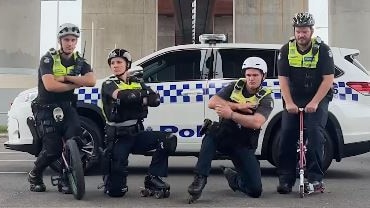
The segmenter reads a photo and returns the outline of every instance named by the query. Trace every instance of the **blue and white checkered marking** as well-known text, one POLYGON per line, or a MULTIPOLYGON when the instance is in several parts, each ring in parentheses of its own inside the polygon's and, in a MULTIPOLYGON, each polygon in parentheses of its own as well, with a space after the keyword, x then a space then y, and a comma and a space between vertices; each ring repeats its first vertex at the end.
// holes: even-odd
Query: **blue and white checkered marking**
MULTIPOLYGON (((209 99, 225 86, 234 80, 218 80, 216 81, 210 81, 207 89, 206 82, 189 82, 185 83, 179 82, 165 85, 161 83, 159 84, 150 84, 153 90, 158 92, 160 95, 161 103, 189 103, 204 102, 204 96, 208 96, 208 100, 209 99), (198 95, 192 96, 184 95, 181 93, 185 90, 202 90, 204 95, 198 95)), ((349 100, 357 102, 359 101, 359 93, 354 90, 346 85, 345 82, 338 82, 333 84, 336 91, 334 97, 335 99, 344 100, 349 100)), ((78 100, 86 103, 97 104, 101 96, 100 88, 95 87, 91 88, 87 87, 75 89, 75 94, 79 95, 78 96, 78 100)), ((279 86, 279 81, 274 79, 270 80, 265 80, 262 84, 262 86, 267 87, 275 87, 279 86)), ((281 91, 277 90, 273 90, 272 97, 275 99, 282 99, 281 91)))
POLYGON ((79 88, 74 91, 75 95, 76 93, 78 97, 78 101, 82 101, 86 103, 97 104, 99 99, 101 99, 101 93, 99 88, 95 87, 85 87, 83 88, 79 88))
POLYGON ((339 83, 334 83, 334 88, 336 91, 334 98, 341 100, 349 100, 358 102, 359 100, 359 93, 351 88, 347 86, 345 82, 337 82, 339 83))
POLYGON ((178 82, 180 83, 174 83, 167 85, 160 84, 156 85, 151 85, 153 90, 158 92, 160 96, 161 102, 162 103, 186 103, 203 102, 203 95, 198 95, 192 96, 184 95, 181 93, 185 90, 202 90, 204 95, 204 89, 206 88, 205 83, 199 82, 192 82, 184 83, 178 82))

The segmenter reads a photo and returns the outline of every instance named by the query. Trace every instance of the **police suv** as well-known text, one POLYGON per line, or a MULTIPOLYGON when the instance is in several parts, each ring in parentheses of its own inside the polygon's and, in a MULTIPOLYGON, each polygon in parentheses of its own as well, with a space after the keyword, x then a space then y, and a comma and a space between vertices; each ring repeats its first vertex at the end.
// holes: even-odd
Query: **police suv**
MULTIPOLYGON (((148 117, 144 123, 147 130, 158 130, 176 133, 178 140, 176 155, 192 155, 197 156, 201 145, 202 136, 198 133, 205 118, 217 120, 217 115, 206 106, 210 98, 224 86, 242 76, 241 71, 242 62, 248 57, 255 56, 263 58, 268 66, 267 78, 262 84, 273 90, 272 96, 275 101, 275 105, 270 117, 262 128, 256 153, 260 159, 265 159, 275 166, 277 160, 281 115, 283 109, 277 71, 277 59, 281 45, 273 44, 266 44, 222 43, 226 36, 206 35, 200 37, 202 44, 181 45, 163 49, 138 60, 132 64, 131 71, 142 71, 142 80, 161 95, 161 105, 156 108, 150 108, 148 117)), ((352 49, 331 47, 335 64, 334 98, 329 107, 329 117, 325 131, 326 144, 325 142, 324 166, 326 171, 334 158, 338 163, 343 158, 370 152, 370 129, 368 125, 370 118, 370 77, 367 71, 356 58, 359 54, 358 50, 352 49)), ((83 138, 86 144, 83 150, 87 155, 84 159, 87 170, 99 161, 99 147, 103 147, 103 129, 105 121, 101 111, 99 101, 101 97, 100 90, 103 80, 99 80, 95 87, 79 88, 75 92, 78 96, 77 108, 82 122, 83 138)), ((20 93, 15 99, 8 113, 8 132, 9 140, 4 144, 6 148, 26 152, 33 154, 36 142, 27 125, 27 119, 32 116, 30 104, 37 95, 37 89, 33 88, 20 93)))

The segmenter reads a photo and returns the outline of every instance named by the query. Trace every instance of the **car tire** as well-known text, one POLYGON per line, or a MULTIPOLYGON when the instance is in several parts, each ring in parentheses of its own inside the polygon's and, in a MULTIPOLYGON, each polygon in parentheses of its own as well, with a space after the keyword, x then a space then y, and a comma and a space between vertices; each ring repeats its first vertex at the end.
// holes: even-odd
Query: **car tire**
MULTIPOLYGON (((325 142, 324 146, 324 150, 323 171, 325 172, 329 167, 334 157, 334 148, 333 141, 330 135, 326 129, 325 128, 324 134, 325 142)), ((273 141, 271 143, 270 149, 271 157, 269 158, 269 162, 276 167, 280 166, 279 165, 278 163, 279 147, 278 149, 280 142, 280 134, 281 130, 280 129, 275 132, 275 133, 273 137, 273 141)))
MULTIPOLYGON (((82 131, 82 141, 84 145, 81 152, 81 158, 84 169, 85 174, 92 170, 95 166, 99 164, 99 155, 100 157, 99 148, 102 146, 103 138, 102 132, 95 122, 88 118, 83 116, 80 116, 81 125, 82 131)), ((61 159, 59 159, 53 163, 49 166, 52 169, 57 172, 60 172, 61 168, 61 159)))

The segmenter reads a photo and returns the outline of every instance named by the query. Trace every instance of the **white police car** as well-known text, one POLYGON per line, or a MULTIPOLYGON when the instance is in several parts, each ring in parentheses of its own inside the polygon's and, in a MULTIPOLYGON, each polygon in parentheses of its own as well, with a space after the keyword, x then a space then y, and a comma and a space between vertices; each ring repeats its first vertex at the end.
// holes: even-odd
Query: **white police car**
MULTIPOLYGON (((209 98, 225 85, 241 76, 241 67, 243 60, 251 56, 259 56, 267 62, 268 67, 267 78, 263 84, 273 90, 272 96, 275 100, 275 106, 269 119, 263 127, 260 136, 258 148, 256 153, 260 159, 265 159, 276 165, 277 151, 277 145, 279 141, 280 121, 282 109, 282 102, 277 73, 277 57, 281 45, 269 44, 215 43, 215 36, 207 36, 209 42, 201 44, 183 45, 165 48, 138 60, 132 64, 132 71, 143 70, 143 80, 161 95, 161 105, 156 108, 150 108, 148 117, 144 123, 147 129, 170 131, 176 133, 178 137, 178 143, 176 155, 197 155, 201 146, 200 128, 204 118, 217 119, 216 113, 206 107, 209 98)), ((342 158, 361 154, 370 151, 370 129, 368 125, 370 118, 370 78, 369 74, 356 58, 359 54, 359 50, 332 47, 335 64, 335 94, 329 108, 330 112, 325 134, 326 139, 325 152, 325 169, 329 167, 333 159, 339 162, 342 158)), ((84 151, 88 153, 87 167, 91 167, 99 158, 98 147, 103 145, 103 134, 104 118, 97 104, 101 97, 100 90, 102 80, 99 80, 96 86, 91 88, 81 88, 74 91, 79 95, 78 112, 81 116, 84 133, 84 138, 87 142, 84 151)), ((8 114, 8 129, 9 141, 4 144, 6 148, 33 153, 33 138, 26 123, 27 117, 32 116, 30 105, 31 100, 36 97, 37 89, 33 88, 20 93, 15 99, 8 114)))

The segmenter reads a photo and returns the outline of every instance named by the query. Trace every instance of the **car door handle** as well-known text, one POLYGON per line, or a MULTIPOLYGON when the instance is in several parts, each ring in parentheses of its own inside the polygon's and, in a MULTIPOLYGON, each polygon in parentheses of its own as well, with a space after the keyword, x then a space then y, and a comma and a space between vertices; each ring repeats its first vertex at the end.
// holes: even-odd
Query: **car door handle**
POLYGON ((181 93, 181 95, 185 96, 196 95, 203 95, 203 89, 199 89, 195 90, 183 90, 181 93))

